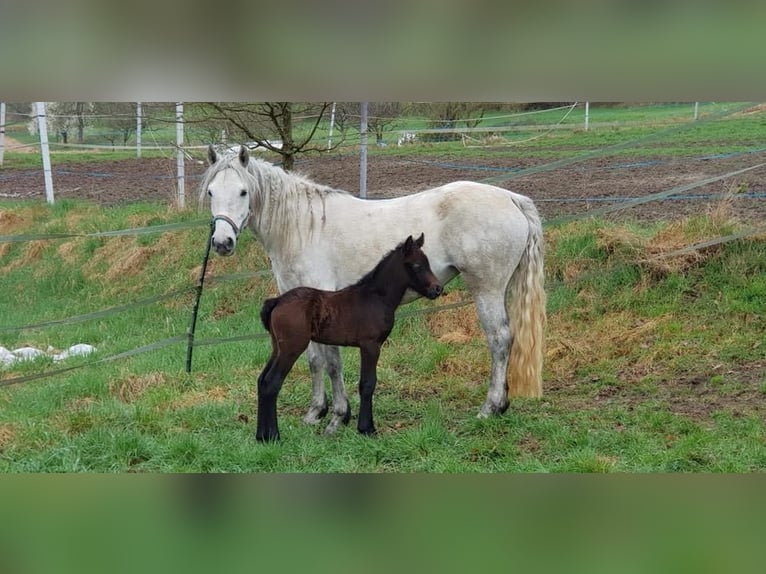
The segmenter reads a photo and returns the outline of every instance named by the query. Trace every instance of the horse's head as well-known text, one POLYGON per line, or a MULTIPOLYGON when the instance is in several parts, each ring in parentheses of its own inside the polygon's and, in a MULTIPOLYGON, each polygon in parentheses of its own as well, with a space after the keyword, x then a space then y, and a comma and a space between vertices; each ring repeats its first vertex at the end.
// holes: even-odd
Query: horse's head
POLYGON ((409 287, 424 296, 430 299, 434 299, 441 295, 443 288, 438 279, 431 270, 429 261, 425 253, 421 249, 424 243, 424 235, 422 232, 420 237, 415 239, 410 235, 402 245, 402 249, 404 257, 404 264, 410 279, 409 287))
POLYGON ((214 227, 211 239, 211 245, 219 255, 228 256, 234 252, 239 234, 247 224, 251 214, 251 200, 243 170, 247 167, 249 160, 249 155, 246 147, 241 145, 236 157, 219 157, 211 144, 208 149, 208 158, 212 175, 209 179, 205 178, 206 188, 201 191, 208 194, 214 221, 214 227))

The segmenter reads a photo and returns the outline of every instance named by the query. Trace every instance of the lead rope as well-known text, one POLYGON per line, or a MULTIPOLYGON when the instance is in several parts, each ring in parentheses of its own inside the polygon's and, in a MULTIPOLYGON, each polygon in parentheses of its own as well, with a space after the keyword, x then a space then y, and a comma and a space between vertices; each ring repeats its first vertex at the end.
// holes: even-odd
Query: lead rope
POLYGON ((216 218, 212 218, 210 224, 210 229, 202 265, 201 273, 196 284, 196 299, 193 309, 191 322, 188 334, 188 338, 186 362, 186 372, 190 374, 192 366, 192 357, 195 331, 199 306, 203 288, 205 275, 210 253, 213 231, 214 233, 216 218))

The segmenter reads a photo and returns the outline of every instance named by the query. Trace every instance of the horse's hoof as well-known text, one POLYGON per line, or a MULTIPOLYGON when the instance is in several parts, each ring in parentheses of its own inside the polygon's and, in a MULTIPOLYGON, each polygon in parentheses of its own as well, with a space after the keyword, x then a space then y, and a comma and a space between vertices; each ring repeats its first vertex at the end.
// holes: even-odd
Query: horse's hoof
POLYGON ((342 418, 336 415, 333 415, 330 421, 327 425, 324 431, 324 434, 330 436, 334 435, 338 431, 342 424, 342 418))
POLYGON ((375 427, 373 425, 372 427, 364 428, 359 428, 357 429, 360 434, 367 436, 373 436, 377 435, 377 431, 375 427))
POLYGON ((328 411, 328 406, 326 405, 320 408, 312 406, 304 416, 302 420, 305 424, 315 425, 321 422, 322 419, 327 415, 328 411))
POLYGON ((509 400, 505 399, 502 405, 497 405, 490 403, 485 402, 485 403, 477 414, 477 418, 482 419, 488 418, 491 416, 504 414, 508 409, 510 404, 509 400))

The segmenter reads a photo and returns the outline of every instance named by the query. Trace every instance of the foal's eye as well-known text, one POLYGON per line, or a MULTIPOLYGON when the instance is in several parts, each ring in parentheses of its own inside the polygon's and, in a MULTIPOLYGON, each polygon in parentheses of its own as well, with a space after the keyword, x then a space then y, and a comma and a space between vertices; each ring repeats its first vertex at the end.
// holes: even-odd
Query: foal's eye
POLYGON ((415 271, 419 271, 422 265, 415 263, 412 264, 412 269, 415 271))
POLYGON ((241 190, 240 193, 240 197, 245 197, 247 195, 247 191, 245 190, 241 190))
POLYGON ((212 192, 213 191, 209 190, 208 189, 207 194, 210 197, 212 197, 212 192))

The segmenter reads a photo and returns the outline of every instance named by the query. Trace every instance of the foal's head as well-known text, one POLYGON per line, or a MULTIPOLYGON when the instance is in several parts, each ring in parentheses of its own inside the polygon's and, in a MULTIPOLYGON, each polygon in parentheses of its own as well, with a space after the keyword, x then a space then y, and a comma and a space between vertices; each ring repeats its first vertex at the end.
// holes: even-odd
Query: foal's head
POLYGON ((424 242, 424 235, 422 232, 420 237, 415 239, 410 235, 399 247, 403 255, 404 264, 409 280, 408 287, 422 295, 430 299, 434 299, 441 295, 443 288, 439 281, 432 271, 427 257, 421 249, 424 242))

